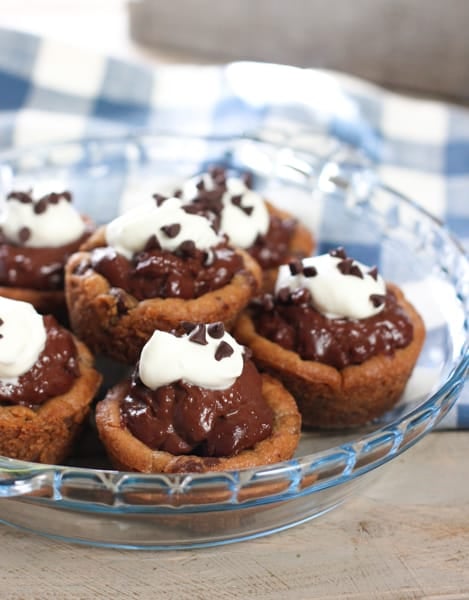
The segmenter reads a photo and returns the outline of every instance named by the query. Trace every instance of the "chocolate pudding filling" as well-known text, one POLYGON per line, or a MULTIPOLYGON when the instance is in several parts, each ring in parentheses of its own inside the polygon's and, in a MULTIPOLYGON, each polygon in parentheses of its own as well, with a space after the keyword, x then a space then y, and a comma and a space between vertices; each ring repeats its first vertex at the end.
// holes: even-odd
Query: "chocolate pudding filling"
POLYGON ((251 361, 245 359, 243 371, 232 386, 222 390, 206 389, 179 380, 169 385, 163 386, 153 391, 144 385, 138 378, 138 366, 129 382, 127 392, 121 403, 121 414, 122 424, 130 430, 132 434, 153 450, 165 451, 175 455, 193 454, 206 457, 223 457, 234 456, 246 449, 253 448, 257 443, 271 435, 273 424, 273 412, 262 396, 262 379, 251 361))
POLYGON ((54 317, 49 315, 43 317, 47 335, 45 346, 36 362, 29 371, 14 380, 0 379, 0 403, 4 405, 17 404, 33 408, 56 396, 66 393, 72 386, 75 380, 80 374, 75 343, 71 334, 65 329, 59 326, 54 317))
POLYGON ((64 283, 64 266, 70 255, 77 251, 80 246, 89 236, 91 232, 91 227, 87 232, 74 242, 62 246, 43 248, 19 246, 9 243, 0 235, 0 285, 45 291, 50 291, 63 289, 64 283))
POLYGON ((192 299, 229 284, 236 273, 243 269, 243 261, 240 255, 226 245, 221 244, 210 251, 210 257, 207 261, 207 252, 197 249, 192 241, 183 242, 175 252, 153 248, 150 240, 145 250, 137 254, 130 260, 118 253, 112 247, 96 248, 91 253, 91 267, 98 273, 105 277, 112 287, 123 289, 139 300, 154 298, 171 298, 192 299))
MULTIPOLYGON (((316 361, 341 369, 351 365, 358 365, 376 355, 391 355, 398 349, 408 346, 413 338, 413 326, 410 320, 397 302, 394 294, 388 290, 384 299, 385 305, 382 311, 375 315, 364 319, 328 318, 312 307, 310 303, 310 295, 308 290, 302 288, 290 294, 285 290, 281 290, 276 299, 269 295, 265 295, 262 300, 253 306, 253 318, 256 330, 259 334, 286 349, 298 353, 302 359, 316 361)), ((382 303, 383 299, 380 295, 374 301, 382 303)))

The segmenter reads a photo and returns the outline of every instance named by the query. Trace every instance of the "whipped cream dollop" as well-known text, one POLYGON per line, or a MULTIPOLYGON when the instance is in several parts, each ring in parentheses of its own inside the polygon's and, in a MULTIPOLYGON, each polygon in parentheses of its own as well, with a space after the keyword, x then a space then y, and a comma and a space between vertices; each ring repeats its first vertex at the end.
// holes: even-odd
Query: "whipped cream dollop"
POLYGON ((153 390, 180 380, 199 387, 216 390, 226 389, 235 383, 236 379, 240 376, 243 369, 243 349, 229 333, 225 332, 222 323, 198 324, 188 334, 178 337, 170 333, 156 330, 142 349, 139 365, 139 377, 146 386, 153 390))
POLYGON ((199 250, 207 251, 219 244, 222 240, 216 233, 207 219, 203 216, 190 214, 184 211, 181 199, 173 197, 165 200, 160 206, 147 204, 127 212, 110 222, 105 229, 106 242, 118 252, 130 260, 135 253, 142 251, 151 237, 155 236, 162 250, 175 251, 184 241, 192 241, 199 250))
POLYGON ((384 307, 384 300, 386 292, 386 285, 384 280, 377 272, 376 267, 369 267, 353 259, 347 257, 344 251, 339 251, 340 256, 325 254, 307 258, 280 267, 275 288, 277 296, 285 287, 291 292, 304 288, 310 292, 312 306, 327 317, 333 319, 337 318, 364 319, 379 313, 384 307))
POLYGON ((38 314, 32 305, 28 303, 0 297, 0 379, 11 381, 29 371, 38 359, 45 346, 47 335, 42 315, 38 314))
MULTIPOLYGON (((221 198, 222 207, 220 229, 228 236, 231 243, 241 248, 248 248, 254 244, 258 235, 265 235, 269 229, 270 217, 265 203, 261 195, 250 189, 242 179, 234 177, 228 177, 225 181, 226 189, 221 198)), ((190 203, 199 193, 197 186, 201 180, 206 191, 212 191, 216 189, 216 183, 211 174, 206 173, 188 180, 182 187, 182 198, 190 203)))
POLYGON ((0 216, 0 227, 7 241, 31 248, 60 247, 78 240, 84 233, 86 226, 78 211, 74 208, 71 202, 71 194, 65 191, 59 193, 53 192, 45 194, 42 187, 39 194, 35 188, 30 192, 11 192, 4 203, 0 216))

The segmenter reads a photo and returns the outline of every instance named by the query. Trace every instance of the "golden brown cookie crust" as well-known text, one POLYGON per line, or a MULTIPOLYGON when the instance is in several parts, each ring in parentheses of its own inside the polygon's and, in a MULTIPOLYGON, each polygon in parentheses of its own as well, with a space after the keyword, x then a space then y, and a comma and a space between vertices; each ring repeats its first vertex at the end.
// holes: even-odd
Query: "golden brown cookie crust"
POLYGON ((35 410, 18 405, 0 406, 0 454, 11 458, 49 464, 61 464, 67 456, 84 420, 89 412, 89 408, 101 382, 101 376, 93 367, 93 357, 84 344, 74 338, 76 344, 80 374, 69 391, 46 401, 35 410))
MULTIPOLYGON (((316 246, 315 241, 310 231, 303 225, 297 221, 295 227, 289 246, 289 256, 285 258, 285 263, 294 258, 304 258, 312 255, 316 246)), ((263 278, 262 293, 269 293, 274 290, 278 273, 278 267, 263 270, 263 278)), ((295 218, 291 214, 276 207, 269 202, 265 201, 269 214, 277 216, 283 220, 290 220, 295 218)))
POLYGON ((96 410, 96 423, 100 437, 113 464, 121 470, 149 473, 170 473, 220 471, 237 470, 276 463, 292 457, 298 444, 301 427, 301 418, 294 400, 281 383, 267 374, 263 374, 263 396, 273 411, 274 415, 273 431, 270 437, 260 442, 252 449, 243 451, 236 456, 216 459, 191 455, 176 456, 162 451, 154 451, 132 435, 130 431, 121 424, 120 402, 126 389, 126 383, 119 384, 110 390, 105 399, 98 403, 96 410))
POLYGON ((156 329, 168 331, 178 328, 182 321, 210 323, 221 320, 229 330, 238 315, 260 288, 262 275, 259 265, 244 251, 236 250, 243 258, 244 269, 236 274, 230 283, 220 289, 209 292, 195 299, 187 300, 176 298, 157 298, 141 301, 120 289, 118 295, 111 293, 111 287, 104 277, 90 269, 82 275, 75 273, 75 269, 90 257, 87 250, 104 245, 104 230, 100 229, 83 246, 84 251, 72 255, 66 266, 65 277, 66 300, 72 329, 94 352, 99 352, 119 361, 133 364, 137 362, 142 348, 156 329))
POLYGON ((425 337, 425 328, 422 319, 397 286, 388 283, 388 288, 395 294, 399 304, 403 308, 413 324, 414 329, 413 340, 407 347, 399 349, 391 356, 375 356, 360 365, 352 365, 340 370, 319 362, 301 359, 297 353, 287 350, 265 338, 258 335, 248 311, 243 312, 236 324, 233 333, 239 342, 249 347, 253 353, 253 359, 259 369, 269 372, 280 379, 295 398, 302 416, 303 426, 328 429, 348 428, 363 425, 380 416, 395 405, 402 393, 421 351, 425 337))

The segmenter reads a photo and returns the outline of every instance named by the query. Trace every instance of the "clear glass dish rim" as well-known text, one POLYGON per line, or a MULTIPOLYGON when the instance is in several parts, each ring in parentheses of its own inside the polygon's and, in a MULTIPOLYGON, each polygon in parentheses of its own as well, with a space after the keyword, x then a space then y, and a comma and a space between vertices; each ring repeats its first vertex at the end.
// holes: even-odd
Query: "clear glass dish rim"
MULTIPOLYGON (((317 462, 344 452, 349 453, 351 459, 349 467, 339 474, 319 480, 303 489, 301 493, 309 494, 348 482, 377 468, 398 456, 435 428, 455 402, 467 376, 469 368, 469 341, 466 333, 466 340, 456 363, 451 370, 445 382, 425 400, 393 421, 346 443, 279 463, 237 471, 214 473, 165 474, 163 478, 172 484, 179 485, 182 478, 209 484, 225 476, 237 479, 242 472, 244 481, 250 481, 252 477, 262 478, 279 472, 292 474, 317 462), (373 450, 379 450, 379 440, 389 439, 390 435, 394 440, 391 449, 383 455, 360 466, 359 458, 372 445, 373 450), (416 433, 406 440, 405 433, 413 428, 415 423, 416 433)), ((28 495, 41 487, 46 481, 59 489, 62 475, 78 475, 109 476, 114 491, 119 481, 135 480, 146 485, 161 480, 163 474, 144 474, 107 469, 35 463, 0 456, 0 497, 11 498, 28 495)), ((0 151, 0 166, 27 153, 42 153, 71 145, 84 146, 92 144, 118 143, 123 144, 162 138, 197 140, 216 143, 233 143, 237 141, 250 141, 281 149, 289 149, 301 152, 302 159, 311 158, 311 164, 318 164, 318 154, 295 146, 294 137, 285 136, 281 142, 274 142, 255 132, 238 135, 209 136, 177 133, 160 130, 139 132, 122 135, 97 136, 24 146, 0 151)), ((433 215, 410 198, 374 177, 374 186, 391 194, 429 220, 439 229, 467 263, 467 254, 458 239, 433 215)), ((289 490, 261 500, 268 503, 297 497, 300 493, 289 490)), ((51 498, 33 498, 40 502, 62 503, 60 495, 53 494, 51 498)), ((69 507, 87 511, 87 502, 69 502, 69 507)), ((219 506, 229 509, 239 507, 238 503, 223 503, 219 506)), ((319 156, 319 161, 326 165, 330 157, 319 156)), ((167 509, 166 505, 153 505, 154 510, 167 509)), ((192 505, 178 507, 193 510, 192 505)), ((90 511, 98 505, 89 503, 90 511)), ((243 502, 243 506, 250 506, 252 502, 243 502)), ((151 492, 151 487, 145 487, 145 492, 151 492)), ((338 141, 337 146, 345 146, 338 141)))

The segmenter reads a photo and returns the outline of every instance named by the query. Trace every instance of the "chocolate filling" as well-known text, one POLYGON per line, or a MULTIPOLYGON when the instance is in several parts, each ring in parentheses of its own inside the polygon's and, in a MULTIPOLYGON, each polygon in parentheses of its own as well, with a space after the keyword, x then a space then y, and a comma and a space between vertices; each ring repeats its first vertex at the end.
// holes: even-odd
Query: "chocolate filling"
POLYGON ((78 250, 79 246, 89 237, 92 227, 88 227, 86 231, 78 240, 59 247, 27 247, 10 243, 0 237, 0 285, 14 287, 44 291, 59 290, 64 288, 64 265, 71 254, 78 250))
POLYGON ((170 385, 161 387, 153 391, 146 387, 138 378, 136 370, 129 384, 127 393, 121 403, 121 412, 122 424, 130 430, 132 434, 152 449, 165 451, 174 455, 193 454, 200 456, 219 457, 233 456, 270 436, 273 428, 273 412, 262 396, 262 379, 251 361, 245 360, 243 372, 232 386, 224 390, 213 390, 201 388, 179 380, 170 385))
MULTIPOLYGON (((211 250, 209 263, 207 265, 207 252, 198 249, 192 244, 184 242, 175 253, 159 249, 147 249, 137 254, 130 260, 119 254, 112 247, 97 248, 91 252, 91 267, 98 273, 105 277, 111 286, 123 289, 139 300, 154 298, 171 298, 192 299, 229 284, 236 273, 243 269, 243 261, 240 255, 223 243, 211 250)), ((81 264, 80 272, 87 269, 81 264)))
POLYGON ((253 317, 257 333, 287 349, 298 353, 302 359, 318 361, 340 369, 350 365, 360 364, 373 356, 380 355, 391 355, 399 348, 405 347, 413 340, 413 326, 403 309, 398 303, 394 294, 389 290, 384 298, 386 307, 379 313, 366 319, 329 319, 311 307, 309 291, 303 288, 291 294, 285 289, 286 293, 280 294, 272 303, 272 296, 267 296, 253 307, 253 317))
POLYGON ((0 379, 0 403, 5 405, 10 404, 18 404, 33 408, 51 398, 67 392, 72 386, 75 380, 79 375, 79 368, 76 347, 72 335, 65 329, 59 326, 54 317, 49 315, 43 317, 47 335, 46 344, 37 361, 28 372, 18 377, 17 382, 13 383, 0 379))

